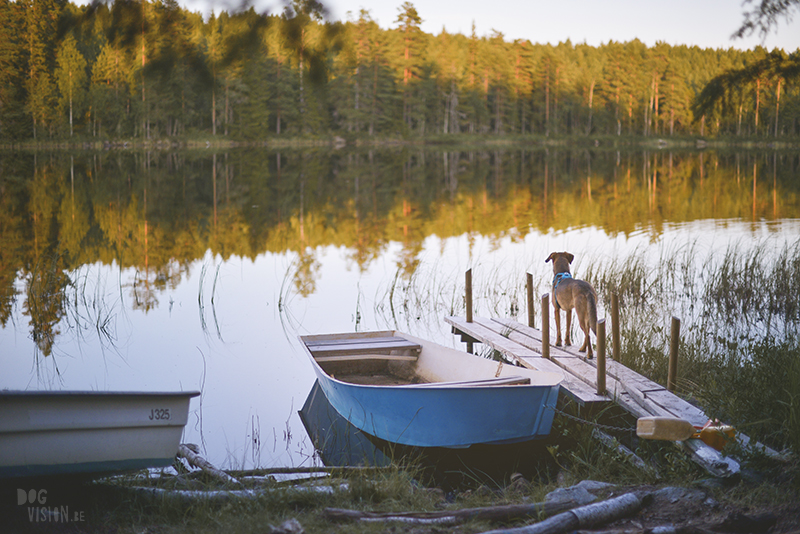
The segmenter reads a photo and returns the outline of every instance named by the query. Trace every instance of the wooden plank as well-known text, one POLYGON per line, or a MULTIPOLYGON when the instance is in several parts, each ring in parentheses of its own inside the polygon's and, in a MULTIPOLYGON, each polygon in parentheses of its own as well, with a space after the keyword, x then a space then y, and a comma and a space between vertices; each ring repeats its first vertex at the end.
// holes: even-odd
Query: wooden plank
POLYGON ((505 355, 510 360, 519 362, 523 366, 534 370, 557 373, 565 377, 561 384, 564 391, 581 405, 594 404, 605 404, 610 402, 609 398, 597 395, 593 390, 578 379, 565 373, 561 367, 549 360, 543 359, 540 354, 517 343, 503 336, 499 333, 481 324, 482 318, 473 317, 473 323, 467 323, 463 318, 453 317, 445 317, 445 321, 455 327, 459 332, 463 332, 505 355))
MULTIPOLYGON (((595 390, 588 386, 580 380, 564 372, 565 377, 561 383, 562 391, 570 397, 581 406, 596 406, 609 404, 611 401, 610 397, 597 395, 595 390)), ((541 366, 544 359, 540 357, 536 358, 519 358, 517 361, 522 365, 531 369, 537 370, 535 366, 541 366)))
POLYGON ((317 339, 310 339, 304 340, 305 344, 310 347, 339 345, 344 344, 363 344, 389 342, 399 340, 407 341, 403 338, 394 336, 354 337, 348 337, 344 335, 338 337, 334 337, 317 339))
MULTIPOLYGON (((624 382, 628 386, 632 386, 639 391, 661 390, 665 388, 659 384, 613 360, 607 359, 606 364, 607 375, 615 379, 620 382, 624 382)), ((492 320, 522 335, 529 337, 534 343, 541 344, 541 332, 521 323, 508 319, 498 319, 496 318, 492 320)), ((556 351, 564 355, 568 355, 582 360, 589 365, 596 368, 596 362, 593 360, 585 360, 585 354, 578 352, 578 346, 563 346, 561 347, 551 347, 551 353, 556 351)))
POLYGON ((615 401, 624 409, 638 419, 642 417, 647 417, 657 415, 648 411, 646 407, 637 402, 629 393, 625 392, 615 397, 615 401))
POLYGON ((413 388, 448 387, 468 387, 503 386, 526 385, 530 385, 531 381, 529 377, 515 376, 509 377, 501 377, 477 380, 442 382, 436 382, 416 384, 412 384, 402 387, 413 388))
POLYGON ((413 350, 418 352, 422 349, 419 344, 400 338, 387 338, 373 339, 368 342, 361 340, 354 342, 341 341, 336 343, 314 344, 307 345, 310 352, 315 355, 319 354, 332 355, 380 353, 386 353, 396 350, 413 350))
POLYGON ((341 355, 315 356, 315 360, 319 363, 338 362, 346 362, 370 360, 410 361, 416 361, 419 357, 415 355, 379 354, 345 354, 341 355))
MULTIPOLYGON (((596 367, 590 365, 582 358, 573 355, 551 346, 550 361, 554 363, 580 380, 590 388, 596 390, 597 384, 596 367)), ((475 318, 474 321, 491 328, 491 324, 501 324, 508 334, 508 338, 532 350, 541 354, 541 343, 527 333, 532 328, 510 320, 510 324, 503 324, 494 319, 475 318)), ((623 388, 616 379, 607 375, 606 384, 609 395, 615 397, 623 393, 623 388)))
POLYGON ((659 391, 645 392, 644 395, 646 400, 651 402, 665 412, 665 414, 687 420, 693 425, 700 426, 704 425, 709 419, 707 415, 700 409, 673 394, 665 389, 659 391))
MULTIPOLYGON (((445 317, 445 321, 490 347, 502 353, 509 359, 513 361, 518 357, 526 357, 530 358, 538 356, 535 352, 528 349, 503 336, 499 333, 488 328, 476 321, 477 318, 473 317, 473 322, 468 323, 464 319, 453 317, 445 317)), ((541 369, 536 370, 555 372, 561 372, 560 370, 552 371, 553 367, 547 368, 546 361, 541 369)))
POLYGON ((675 442, 680 448, 689 453, 693 461, 704 467, 707 471, 715 476, 722 478, 727 478, 738 474, 740 470, 740 466, 738 462, 732 458, 723 456, 720 452, 709 446, 699 439, 690 439, 682 442, 675 442))

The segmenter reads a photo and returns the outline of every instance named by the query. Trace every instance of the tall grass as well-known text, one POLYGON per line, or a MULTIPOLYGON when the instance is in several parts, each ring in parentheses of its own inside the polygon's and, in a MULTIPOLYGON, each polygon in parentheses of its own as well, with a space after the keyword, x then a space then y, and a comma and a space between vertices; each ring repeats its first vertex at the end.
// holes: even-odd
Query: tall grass
POLYGON ((684 396, 697 398, 709 415, 728 421, 750 435, 778 448, 790 447, 800 453, 800 302, 800 241, 773 248, 765 241, 755 245, 731 244, 723 254, 704 256, 693 243, 674 250, 662 248, 655 260, 641 250, 620 260, 595 264, 586 277, 607 303, 614 292, 621 298, 622 362, 661 383, 666 383, 667 363, 665 355, 669 342, 669 322, 673 314, 682 319, 679 359, 679 390, 684 396))

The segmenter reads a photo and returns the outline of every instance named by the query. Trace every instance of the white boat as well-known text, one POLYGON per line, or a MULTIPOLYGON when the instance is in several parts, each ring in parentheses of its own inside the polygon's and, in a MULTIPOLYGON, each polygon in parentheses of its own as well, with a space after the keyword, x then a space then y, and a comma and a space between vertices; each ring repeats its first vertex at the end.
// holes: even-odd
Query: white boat
POLYGON ((15 391, 1 390, 0 395, 0 478, 37 477, 59 475, 97 475, 171 465, 175 457, 184 427, 187 422, 190 399, 200 392, 158 392, 36 391, 15 391))

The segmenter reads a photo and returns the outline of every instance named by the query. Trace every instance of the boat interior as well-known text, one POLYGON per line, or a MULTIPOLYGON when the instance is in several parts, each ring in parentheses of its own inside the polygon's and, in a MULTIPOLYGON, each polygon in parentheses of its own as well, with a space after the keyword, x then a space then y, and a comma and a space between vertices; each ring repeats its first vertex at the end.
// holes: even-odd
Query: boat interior
POLYGON ((416 342, 399 336, 388 335, 376 337, 354 337, 308 338, 303 340, 315 360, 328 375, 340 381, 354 384, 367 385, 419 387, 468 387, 514 385, 526 385, 531 383, 530 378, 521 376, 506 376, 473 380, 463 380, 446 382, 425 380, 416 370, 423 346, 416 342))

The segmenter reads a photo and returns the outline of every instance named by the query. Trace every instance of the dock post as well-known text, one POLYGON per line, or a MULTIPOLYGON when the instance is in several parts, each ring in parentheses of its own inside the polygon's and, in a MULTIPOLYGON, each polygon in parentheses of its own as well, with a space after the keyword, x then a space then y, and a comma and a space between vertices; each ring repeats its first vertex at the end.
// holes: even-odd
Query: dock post
POLYGON ((550 359, 549 346, 550 348, 549 317, 549 293, 542 294, 542 357, 546 359, 550 359))
POLYGON ((534 310, 533 287, 533 276, 531 273, 527 273, 527 301, 528 323, 528 327, 535 328, 534 317, 534 310))
MULTIPOLYGON (((465 274, 465 289, 466 311, 466 323, 473 323, 472 295, 472 270, 470 267, 465 274)), ((472 341, 467 341, 467 352, 473 355, 474 349, 472 341)))
POLYGON ((466 321, 469 323, 473 322, 472 295, 472 270, 471 268, 466 271, 465 276, 465 289, 466 311, 466 321))
POLYGON ((617 292, 612 293, 611 306, 612 348, 612 357, 615 361, 619 361, 621 348, 620 343, 619 314, 619 300, 617 292))
POLYGON ((605 319, 601 319, 597 321, 597 376, 597 395, 606 395, 606 330, 605 319))
POLYGON ((675 388, 677 375, 678 356, 680 336, 680 321, 681 320, 674 316, 672 317, 671 332, 671 336, 667 383, 667 390, 673 392, 675 388))

